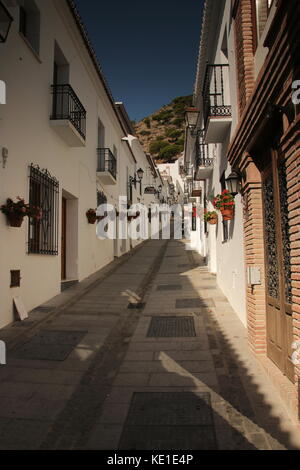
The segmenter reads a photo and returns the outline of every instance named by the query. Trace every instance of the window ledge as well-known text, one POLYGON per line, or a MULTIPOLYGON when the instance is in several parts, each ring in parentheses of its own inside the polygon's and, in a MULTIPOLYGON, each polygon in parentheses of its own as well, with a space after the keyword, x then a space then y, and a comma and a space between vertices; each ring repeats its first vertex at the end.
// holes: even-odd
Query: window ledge
POLYGON ((42 61, 39 55, 32 46, 28 39, 19 31, 19 34, 20 36, 23 40, 38 62, 39 62, 41 65, 42 61))

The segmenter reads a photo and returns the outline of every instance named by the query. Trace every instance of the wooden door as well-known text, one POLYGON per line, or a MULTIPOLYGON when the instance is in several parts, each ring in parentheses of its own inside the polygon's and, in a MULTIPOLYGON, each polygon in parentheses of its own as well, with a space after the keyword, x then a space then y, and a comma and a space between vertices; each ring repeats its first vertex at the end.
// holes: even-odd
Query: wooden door
POLYGON ((285 162, 275 150, 271 150, 265 157, 266 166, 262 173, 263 185, 264 213, 265 243, 266 275, 267 330, 267 351, 269 357, 290 380, 294 382, 294 368, 291 360, 293 339, 292 330, 292 300, 291 277, 288 199, 285 162))
POLYGON ((67 209, 67 200, 64 198, 62 198, 62 217, 61 238, 61 276, 62 280, 66 280, 66 239, 67 209))

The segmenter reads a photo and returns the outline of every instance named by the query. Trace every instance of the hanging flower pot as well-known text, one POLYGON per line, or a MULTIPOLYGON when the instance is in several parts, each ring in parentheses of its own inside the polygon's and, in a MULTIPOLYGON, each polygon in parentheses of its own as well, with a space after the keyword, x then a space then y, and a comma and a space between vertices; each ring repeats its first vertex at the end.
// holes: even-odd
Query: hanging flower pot
POLYGON ((232 206, 230 207, 226 207, 222 209, 221 210, 222 216, 224 221, 234 220, 234 207, 232 206))
POLYGON ((216 225, 218 221, 218 216, 216 211, 210 211, 212 212, 206 211, 204 214, 204 220, 211 225, 216 225))
POLYGON ((97 220, 96 210, 93 209, 89 209, 86 213, 86 214, 88 221, 89 224, 95 224, 97 220))
POLYGON ((7 217, 9 223, 11 227, 15 227, 17 228, 21 227, 25 216, 14 213, 10 213, 12 214, 8 214, 7 217))
POLYGON ((234 217, 234 213, 235 203, 233 195, 227 190, 223 190, 222 194, 216 196, 213 202, 214 207, 222 213, 223 219, 225 221, 232 220, 234 217))
POLYGON ((12 227, 21 227, 25 216, 31 216, 30 207, 29 205, 25 203, 24 199, 18 198, 18 202, 15 202, 11 199, 7 199, 6 205, 2 205, 0 209, 2 213, 6 215, 8 223, 12 227))

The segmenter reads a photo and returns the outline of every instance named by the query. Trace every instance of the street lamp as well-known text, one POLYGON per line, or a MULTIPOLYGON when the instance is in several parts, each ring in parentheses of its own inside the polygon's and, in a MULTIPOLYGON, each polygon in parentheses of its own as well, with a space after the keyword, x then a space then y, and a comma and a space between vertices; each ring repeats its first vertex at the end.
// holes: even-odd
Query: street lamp
POLYGON ((144 174, 144 170, 140 168, 137 172, 134 177, 131 177, 130 175, 129 183, 130 181, 130 186, 134 185, 136 189, 136 184, 139 183, 140 185, 140 192, 142 195, 142 181, 144 174))
POLYGON ((195 131, 198 121, 200 112, 199 109, 195 108, 196 107, 186 108, 185 118, 187 127, 190 131, 192 136, 194 136, 196 135, 195 131))
POLYGON ((226 180, 227 187, 232 196, 236 196, 238 193, 239 192, 242 179, 242 174, 237 170, 233 170, 229 176, 226 180))
POLYGON ((9 12, 2 2, 0 1, 0 42, 4 43, 6 41, 13 19, 9 12))

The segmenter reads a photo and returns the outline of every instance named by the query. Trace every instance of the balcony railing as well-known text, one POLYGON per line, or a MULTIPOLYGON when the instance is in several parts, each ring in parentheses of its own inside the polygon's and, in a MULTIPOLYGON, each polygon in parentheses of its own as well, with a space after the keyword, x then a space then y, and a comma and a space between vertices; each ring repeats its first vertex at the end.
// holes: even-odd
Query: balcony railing
POLYGON ((97 171, 100 173, 104 172, 108 172, 112 175, 114 179, 116 179, 117 171, 117 161, 115 157, 109 148, 100 148, 97 150, 98 154, 98 167, 97 171))
POLYGON ((197 167, 209 167, 213 165, 214 161, 214 159, 209 157, 209 149, 208 144, 205 143, 204 138, 204 130, 200 130, 197 134, 196 145, 196 163, 197 167))
POLYGON ((85 141, 86 135, 86 111, 76 94, 72 87, 68 84, 64 84, 62 85, 52 85, 53 103, 53 107, 51 119, 54 120, 67 120, 72 123, 72 124, 85 141))
POLYGON ((222 117, 231 117, 231 106, 229 103, 229 98, 226 94, 225 88, 229 78, 228 76, 229 66, 225 63, 220 65, 207 65, 206 73, 204 83, 203 95, 204 107, 204 121, 206 125, 209 118, 222 117))

